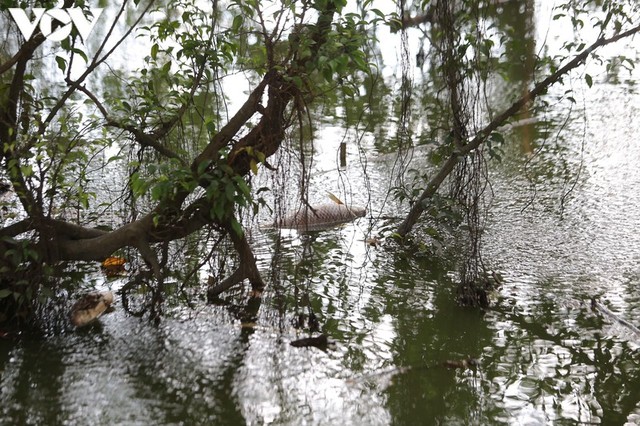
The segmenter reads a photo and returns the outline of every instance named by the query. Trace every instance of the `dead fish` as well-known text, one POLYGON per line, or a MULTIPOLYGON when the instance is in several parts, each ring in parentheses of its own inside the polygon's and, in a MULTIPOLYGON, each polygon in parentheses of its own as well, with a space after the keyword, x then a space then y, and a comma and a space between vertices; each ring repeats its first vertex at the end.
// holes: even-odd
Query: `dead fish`
POLYGON ((322 230, 345 223, 350 222, 366 215, 366 208, 357 206, 348 206, 344 204, 330 203, 326 203, 314 206, 305 206, 296 212, 288 214, 277 222, 272 226, 278 228, 291 229, 303 231, 313 231, 322 230))
POLYGON ((77 327, 82 327, 91 323, 108 310, 114 299, 114 294, 110 291, 94 291, 83 296, 75 302, 70 311, 70 319, 72 324, 77 327))

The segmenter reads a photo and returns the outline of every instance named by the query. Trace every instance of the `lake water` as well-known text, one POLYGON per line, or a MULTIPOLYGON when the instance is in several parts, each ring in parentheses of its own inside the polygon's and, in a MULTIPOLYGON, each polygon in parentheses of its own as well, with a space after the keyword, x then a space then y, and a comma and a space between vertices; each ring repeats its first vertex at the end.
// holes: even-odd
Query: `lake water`
MULTIPOLYGON (((347 425, 426 424, 640 424, 640 336, 590 308, 593 296, 617 315, 640 327, 640 170, 638 73, 613 82, 595 67, 593 88, 587 89, 580 74, 575 75, 576 102, 570 120, 565 122, 570 102, 551 103, 536 125, 508 133, 502 162, 489 162, 491 189, 483 246, 484 263, 504 277, 503 285, 493 296, 490 310, 463 308, 455 304, 456 266, 451 247, 428 241, 402 247, 387 237, 375 246, 364 242, 368 238, 389 235, 388 217, 399 217, 406 209, 387 196, 393 183, 393 155, 378 152, 371 134, 358 140, 335 123, 325 123, 317 129, 317 155, 310 181, 313 200, 324 200, 326 190, 370 210, 367 216, 343 227, 307 235, 263 230, 258 225, 263 218, 248 223, 249 236, 268 286, 260 298, 251 297, 248 287, 229 291, 220 305, 208 305, 194 288, 191 308, 172 302, 159 326, 125 314, 118 299, 115 311, 90 328, 75 331, 60 324, 43 335, 0 340, 0 424, 216 424, 347 425), (310 315, 332 342, 326 349, 292 347, 290 342, 310 335, 310 315), (338 167, 337 148, 345 133, 349 144, 347 169, 338 167), (476 366, 450 368, 468 358, 477 360, 476 366), (534 155, 522 144, 526 134, 534 155)), ((97 270, 90 275, 98 288, 120 289, 126 279, 106 280, 97 270)), ((426 154, 419 148, 412 159, 417 165, 426 154)), ((296 187, 286 189, 285 194, 295 194, 296 187)), ((548 96, 564 93, 561 87, 548 96)))

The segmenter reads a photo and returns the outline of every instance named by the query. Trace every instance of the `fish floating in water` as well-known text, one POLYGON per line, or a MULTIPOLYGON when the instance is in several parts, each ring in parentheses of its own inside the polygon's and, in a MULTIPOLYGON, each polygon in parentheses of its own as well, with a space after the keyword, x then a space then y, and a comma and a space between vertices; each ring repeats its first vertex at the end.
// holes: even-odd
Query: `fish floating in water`
POLYGON ((77 327, 82 327, 91 323, 108 310, 113 302, 114 296, 111 291, 95 291, 85 295, 75 302, 70 311, 70 319, 72 324, 77 327))
POLYGON ((276 221, 272 226, 276 228, 291 229, 302 231, 315 231, 327 229, 341 224, 350 222, 366 215, 366 209, 358 206, 348 206, 344 204, 332 203, 326 203, 314 206, 306 206, 295 212, 291 213, 276 221))

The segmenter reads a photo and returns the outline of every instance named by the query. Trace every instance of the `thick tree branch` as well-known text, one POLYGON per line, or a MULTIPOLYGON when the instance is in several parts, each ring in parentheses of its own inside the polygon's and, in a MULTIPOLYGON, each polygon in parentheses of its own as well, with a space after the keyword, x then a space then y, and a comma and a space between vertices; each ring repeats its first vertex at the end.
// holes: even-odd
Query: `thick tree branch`
MULTIPOLYGON (((49 244, 55 245, 60 260, 81 260, 90 261, 101 260, 107 257, 119 249, 126 246, 137 247, 141 245, 141 236, 145 236, 149 235, 149 230, 153 228, 153 215, 149 214, 138 220, 127 224, 111 232, 104 232, 97 236, 74 239, 69 239, 70 224, 63 222, 52 222, 57 235, 57 241, 50 241, 49 244)), ((81 229, 72 230, 79 236, 83 233, 88 233, 93 232, 88 228, 77 227, 81 229)))
POLYGON ((9 90, 9 94, 4 104, 0 104, 0 160, 4 159, 4 164, 17 195, 25 211, 32 216, 37 217, 42 215, 41 207, 36 202, 33 196, 28 190, 25 179, 20 168, 20 163, 16 145, 18 130, 18 108, 25 84, 25 75, 28 63, 34 55, 35 51, 46 39, 39 32, 21 47, 21 53, 17 59, 14 73, 9 90))
POLYGON ((223 292, 246 279, 248 279, 254 291, 261 291, 264 287, 264 283, 258 270, 255 257, 248 242, 247 241, 245 235, 239 236, 232 229, 228 229, 229 236, 231 237, 234 247, 240 259, 240 264, 236 270, 228 277, 218 284, 210 287, 207 292, 207 298, 209 302, 214 300, 223 292))
POLYGON ((24 43, 22 45, 18 51, 7 61, 1 64, 0 65, 0 75, 4 73, 13 67, 20 59, 29 58, 32 56, 34 51, 46 40, 42 33, 38 31, 31 39, 24 43))
POLYGON ((200 164, 204 162, 214 162, 218 157, 219 151, 225 147, 258 110, 265 88, 276 75, 276 71, 271 71, 266 74, 258 85, 250 94, 248 98, 236 113, 220 131, 214 135, 209 143, 201 153, 196 158, 192 164, 192 171, 197 171, 200 164))
POLYGON ((0 230, 0 239, 7 237, 13 238, 17 236, 28 232, 34 229, 34 225, 32 219, 28 218, 12 224, 1 229, 0 230))

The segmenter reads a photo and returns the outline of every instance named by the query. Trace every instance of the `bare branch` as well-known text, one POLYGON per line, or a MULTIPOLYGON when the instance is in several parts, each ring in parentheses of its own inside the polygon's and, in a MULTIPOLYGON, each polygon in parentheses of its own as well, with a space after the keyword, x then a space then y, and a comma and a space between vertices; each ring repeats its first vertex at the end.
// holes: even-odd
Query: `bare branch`
POLYGON ((536 85, 508 108, 499 114, 470 141, 451 155, 427 184, 426 188, 413 206, 405 219, 398 228, 397 233, 403 236, 409 233, 425 209, 425 202, 436 193, 442 183, 460 159, 478 148, 485 142, 492 132, 502 125, 510 118, 516 114, 526 105, 537 97, 545 93, 550 86, 554 84, 570 71, 579 66, 597 49, 640 32, 640 25, 610 38, 600 38, 595 42, 554 73, 536 85))
MULTIPOLYGON (((110 30, 92 62, 78 79, 73 82, 68 82, 69 88, 58 100, 51 110, 46 118, 40 124, 38 133, 42 135, 47 127, 73 93, 78 89, 83 81, 117 49, 120 45, 131 33, 146 14, 153 4, 155 0, 150 0, 147 6, 136 20, 125 33, 104 56, 99 59, 97 57, 104 46, 115 26, 116 18, 110 30)), ((118 16, 122 13, 127 1, 124 1, 118 16)))

